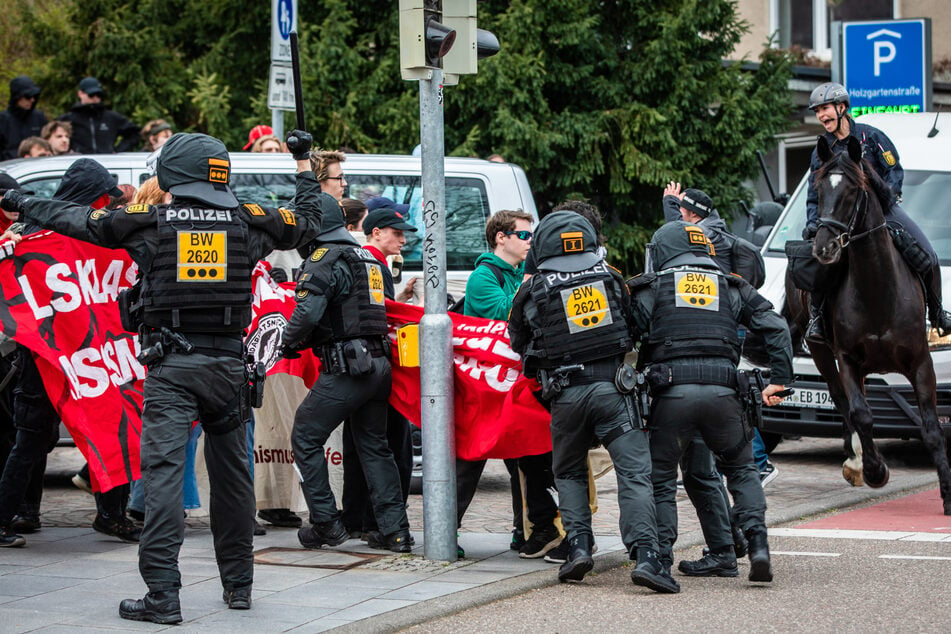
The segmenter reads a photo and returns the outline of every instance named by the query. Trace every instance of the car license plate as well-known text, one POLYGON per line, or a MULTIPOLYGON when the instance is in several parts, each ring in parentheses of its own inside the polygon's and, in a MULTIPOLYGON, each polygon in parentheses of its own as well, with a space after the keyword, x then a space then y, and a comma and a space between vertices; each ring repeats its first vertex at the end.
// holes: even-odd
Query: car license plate
POLYGON ((782 401, 781 406, 792 407, 800 407, 818 409, 834 410, 835 406, 830 394, 827 390, 813 389, 804 389, 796 388, 795 393, 782 401))

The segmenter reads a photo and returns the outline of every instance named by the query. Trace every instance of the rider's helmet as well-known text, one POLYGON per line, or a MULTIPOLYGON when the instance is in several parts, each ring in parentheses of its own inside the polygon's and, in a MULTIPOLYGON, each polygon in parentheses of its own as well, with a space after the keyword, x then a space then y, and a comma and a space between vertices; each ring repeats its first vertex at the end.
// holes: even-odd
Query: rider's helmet
POLYGON ((833 82, 827 82, 820 85, 811 92, 809 103, 809 109, 815 111, 821 106, 827 104, 837 104, 844 103, 848 109, 850 103, 850 99, 847 89, 841 84, 833 82))

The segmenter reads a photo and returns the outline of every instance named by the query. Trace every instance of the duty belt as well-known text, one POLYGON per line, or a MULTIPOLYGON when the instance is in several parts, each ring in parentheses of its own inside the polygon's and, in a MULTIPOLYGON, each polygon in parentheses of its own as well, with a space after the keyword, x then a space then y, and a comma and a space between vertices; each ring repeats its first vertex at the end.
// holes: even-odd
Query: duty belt
POLYGON ((671 384, 697 384, 718 385, 737 389, 737 382, 736 369, 731 367, 688 365, 690 366, 670 365, 669 369, 671 374, 671 384))
POLYGON ((609 363, 601 362, 594 364, 584 364, 584 369, 573 372, 570 375, 570 385, 583 385, 607 381, 613 383, 616 375, 619 363, 613 361, 609 363))
POLYGON ((168 337, 164 337, 161 331, 155 330, 145 334, 145 347, 161 342, 166 346, 170 346, 170 351, 181 353, 196 353, 216 357, 226 356, 240 359, 244 359, 244 344, 240 336, 216 335, 201 333, 174 333, 182 338, 186 342, 192 344, 188 350, 183 345, 177 345, 174 340, 169 344, 168 337))
MULTIPOLYGON (((320 360, 323 367, 329 372, 333 374, 340 373, 346 371, 345 362, 340 358, 337 344, 348 340, 338 342, 334 342, 323 344, 314 348, 314 352, 320 360)), ((387 337, 381 335, 380 337, 362 338, 357 338, 353 340, 362 341, 370 355, 375 358, 390 357, 390 352, 389 341, 387 337)))

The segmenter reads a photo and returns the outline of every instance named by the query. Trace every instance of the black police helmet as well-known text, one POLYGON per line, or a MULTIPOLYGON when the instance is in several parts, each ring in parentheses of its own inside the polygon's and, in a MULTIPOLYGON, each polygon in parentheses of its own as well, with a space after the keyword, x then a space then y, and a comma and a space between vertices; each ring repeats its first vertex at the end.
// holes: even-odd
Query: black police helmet
POLYGON ((700 226, 695 224, 682 221, 676 221, 665 224, 652 236, 650 245, 654 268, 660 270, 676 266, 699 266, 709 268, 718 268, 712 257, 712 245, 700 226))

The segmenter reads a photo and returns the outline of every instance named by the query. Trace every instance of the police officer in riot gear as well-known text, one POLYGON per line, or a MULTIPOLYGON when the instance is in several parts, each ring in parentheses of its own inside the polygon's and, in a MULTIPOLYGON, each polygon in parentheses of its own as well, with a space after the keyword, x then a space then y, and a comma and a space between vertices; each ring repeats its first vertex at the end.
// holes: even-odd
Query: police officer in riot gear
POLYGON ((771 361, 771 383, 761 391, 764 404, 777 405, 782 399, 774 395, 792 380, 792 354, 789 331, 783 319, 772 310, 771 304, 739 277, 722 274, 712 257, 710 243, 699 226, 680 221, 666 224, 653 235, 652 246, 656 273, 642 274, 629 281, 637 330, 642 333, 638 364, 648 367, 647 376, 652 395, 651 438, 652 475, 660 551, 666 567, 673 563, 673 544, 677 537, 676 472, 683 448, 698 430, 707 446, 716 454, 735 502, 734 513, 749 543, 750 581, 772 581, 765 521, 766 501, 752 455, 751 430, 746 422, 739 392, 742 383, 736 369, 740 351, 736 328, 741 324, 765 337, 771 361))
POLYGON ((303 478, 303 489, 313 523, 298 530, 299 541, 306 549, 340 545, 349 538, 330 487, 324 446, 331 432, 347 417, 369 490, 370 499, 379 529, 368 534, 368 544, 373 548, 410 553, 412 544, 398 470, 386 438, 388 400, 392 385, 385 303, 385 265, 355 241, 345 227, 344 214, 333 198, 324 194, 323 228, 299 275, 296 294, 297 305, 283 335, 284 355, 309 346, 321 361, 320 375, 295 415, 292 437, 295 458, 303 478))
MULTIPOLYGON (((918 226, 900 207, 904 174, 897 149, 887 135, 872 126, 857 122, 849 115, 850 97, 844 85, 828 81, 815 88, 810 96, 809 108, 814 111, 819 122, 826 129, 825 138, 834 153, 847 152, 849 137, 855 137, 861 144, 863 156, 892 190, 893 197, 890 204, 884 210, 887 223, 896 247, 909 265, 922 278, 925 287, 929 321, 942 337, 951 331, 951 315, 942 308, 942 289, 940 263, 931 243, 918 226)), ((815 185, 815 175, 821 164, 817 151, 812 150, 807 195, 807 224, 802 237, 807 240, 815 236, 819 222, 818 215, 818 195, 815 185)), ((823 343, 825 339, 821 307, 823 296, 813 291, 811 295, 810 320, 805 336, 807 340, 823 343)))
POLYGON ((210 514, 215 551, 224 590, 223 600, 233 609, 250 609, 253 574, 252 533, 254 494, 247 459, 244 418, 238 411, 247 383, 242 334, 251 319, 251 270, 255 262, 275 249, 293 248, 314 238, 320 228, 319 188, 307 158, 312 139, 307 132, 295 131, 288 136, 288 146, 297 162, 296 212, 239 204, 229 187, 230 161, 222 141, 202 134, 176 134, 166 142, 156 168, 160 187, 174 195, 169 205, 133 205, 117 210, 96 210, 63 202, 5 195, 1 205, 46 228, 101 246, 124 248, 139 266, 141 285, 138 298, 130 300, 135 309, 124 314, 124 323, 138 320, 143 360, 149 367, 145 382, 141 442, 141 460, 146 503, 144 527, 139 548, 139 569, 150 591, 142 600, 123 599, 119 608, 121 618, 174 624, 182 620, 179 598, 181 582, 177 559, 184 533, 181 499, 186 443, 193 420, 198 420, 206 433, 205 452, 211 488, 210 514))
POLYGON ((622 537, 632 559, 638 560, 631 576, 634 583, 663 593, 679 593, 679 585, 660 564, 650 484, 650 460, 647 434, 641 423, 634 395, 621 392, 616 382, 619 372, 634 373, 630 366, 623 366, 623 357, 632 347, 630 297, 619 273, 607 265, 598 250, 597 237, 591 223, 578 214, 566 211, 550 213, 539 223, 532 247, 539 270, 521 287, 514 300, 508 327, 512 348, 522 356, 524 373, 541 381, 543 398, 549 399, 552 417, 553 470, 559 495, 559 505, 570 551, 558 574, 560 581, 579 581, 593 568, 593 538, 588 493, 587 451, 596 440, 605 446, 616 466, 622 537))

